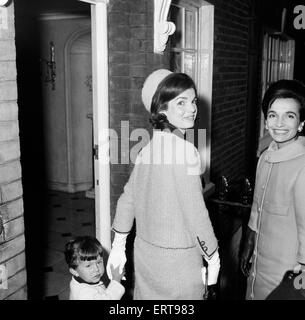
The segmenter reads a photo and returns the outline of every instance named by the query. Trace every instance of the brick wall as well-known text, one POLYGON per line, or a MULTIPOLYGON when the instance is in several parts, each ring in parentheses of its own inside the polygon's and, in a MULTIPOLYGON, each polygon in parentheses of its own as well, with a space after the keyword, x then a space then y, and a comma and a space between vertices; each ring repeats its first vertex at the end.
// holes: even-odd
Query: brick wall
MULTIPOLYGON (((213 85, 211 164, 211 181, 216 182, 221 175, 227 176, 229 180, 237 180, 246 174, 245 154, 247 110, 248 84, 249 17, 251 0, 244 1, 238 0, 229 1, 221 0, 215 0, 211 1, 215 7, 213 85)), ((153 53, 153 0, 137 0, 133 1, 117 0, 109 3, 109 61, 110 83, 110 126, 116 129, 120 140, 120 121, 129 121, 130 131, 135 128, 150 128, 148 121, 149 115, 144 109, 141 100, 141 89, 144 79, 151 71, 161 67, 168 68, 169 62, 169 57, 167 53, 160 55, 153 53)), ((113 215, 117 199, 122 192, 132 167, 128 165, 112 165, 111 169, 112 213, 113 215)))
MULTIPOLYGON (((108 13, 109 41, 109 63, 110 99, 110 127, 116 130, 118 137, 119 146, 126 145, 127 141, 124 133, 123 140, 121 145, 121 121, 128 121, 129 133, 138 128, 146 128, 151 134, 151 127, 149 121, 149 114, 145 109, 141 100, 141 88, 146 77, 154 70, 160 68, 168 68, 168 54, 159 55, 153 54, 153 1, 149 0, 117 0, 109 3, 108 13)), ((133 165, 125 164, 116 165, 112 163, 111 168, 111 199, 112 215, 114 215, 117 200, 123 190, 123 188, 127 181, 133 165)), ((119 159, 129 156, 119 152, 119 159)), ((130 141, 130 148, 139 141, 134 142, 130 141)), ((113 139, 111 143, 115 144, 117 142, 113 139)), ((115 146, 110 149, 114 150, 115 146)))
POLYGON ((242 1, 238 0, 227 1, 223 0, 215 0, 210 2, 215 5, 214 44, 213 86, 212 125, 211 132, 212 136, 211 149, 211 180, 217 182, 220 176, 224 175, 230 180, 235 180, 243 177, 246 173, 246 156, 245 154, 246 140, 247 102, 248 92, 248 62, 249 40, 249 20, 251 0, 242 1))
POLYGON ((0 217, 3 222, 4 229, 0 236, 0 264, 6 267, 8 279, 7 289, 2 289, 0 283, 0 300, 7 299, 15 299, 22 300, 27 298, 26 282, 24 226, 23 209, 20 157, 19 132, 17 97, 16 72, 16 63, 14 19, 14 8, 12 3, 7 7, 8 21, 7 28, 0 27, 0 217))

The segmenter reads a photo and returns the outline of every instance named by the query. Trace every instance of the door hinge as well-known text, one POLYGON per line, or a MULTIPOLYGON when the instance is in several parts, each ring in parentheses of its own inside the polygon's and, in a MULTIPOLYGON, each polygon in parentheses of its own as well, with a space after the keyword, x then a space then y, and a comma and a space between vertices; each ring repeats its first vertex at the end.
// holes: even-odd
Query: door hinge
POLYGON ((94 158, 96 160, 100 159, 98 157, 98 153, 99 149, 97 144, 95 144, 93 148, 93 152, 94 158))

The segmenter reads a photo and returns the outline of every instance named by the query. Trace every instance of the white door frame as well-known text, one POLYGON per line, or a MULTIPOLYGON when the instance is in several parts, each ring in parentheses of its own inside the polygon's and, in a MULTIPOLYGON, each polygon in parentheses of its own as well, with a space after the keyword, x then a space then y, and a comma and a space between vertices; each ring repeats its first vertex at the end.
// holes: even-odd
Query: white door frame
POLYGON ((97 146, 97 156, 94 161, 95 210, 96 237, 101 243, 104 249, 109 252, 111 248, 111 225, 110 202, 110 158, 109 154, 110 150, 109 131, 109 110, 108 87, 108 49, 107 26, 107 5, 110 0, 77 0, 91 4, 91 23, 92 45, 92 82, 93 104, 93 117, 94 145, 97 146))

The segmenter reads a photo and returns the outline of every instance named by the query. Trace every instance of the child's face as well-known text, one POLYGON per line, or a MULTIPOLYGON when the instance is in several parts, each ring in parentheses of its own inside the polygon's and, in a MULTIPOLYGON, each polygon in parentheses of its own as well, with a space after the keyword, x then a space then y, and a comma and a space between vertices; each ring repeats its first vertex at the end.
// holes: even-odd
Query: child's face
POLYGON ((74 275, 79 277, 85 281, 89 283, 94 283, 98 282, 104 273, 104 269, 103 258, 99 255, 98 258, 94 260, 86 261, 79 261, 79 263, 76 269, 70 269, 71 273, 74 275))

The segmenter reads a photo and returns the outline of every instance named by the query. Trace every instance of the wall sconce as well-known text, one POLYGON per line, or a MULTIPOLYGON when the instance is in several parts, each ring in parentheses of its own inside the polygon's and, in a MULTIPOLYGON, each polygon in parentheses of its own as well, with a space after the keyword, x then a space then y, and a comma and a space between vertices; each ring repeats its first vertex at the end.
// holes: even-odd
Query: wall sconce
POLYGON ((54 43, 52 40, 49 45, 49 48, 50 56, 49 60, 45 59, 40 59, 41 62, 45 62, 46 64, 46 75, 44 81, 45 82, 50 82, 52 86, 52 90, 55 90, 56 71, 55 54, 55 48, 54 43))

